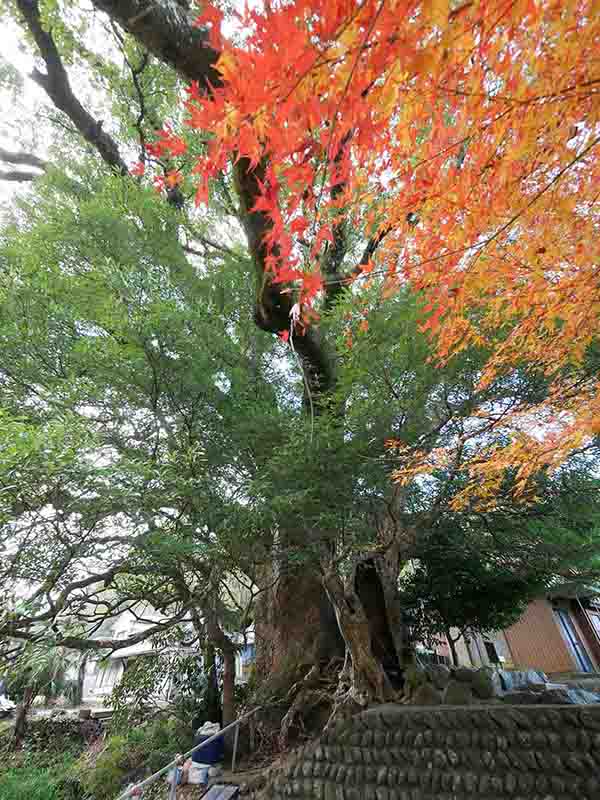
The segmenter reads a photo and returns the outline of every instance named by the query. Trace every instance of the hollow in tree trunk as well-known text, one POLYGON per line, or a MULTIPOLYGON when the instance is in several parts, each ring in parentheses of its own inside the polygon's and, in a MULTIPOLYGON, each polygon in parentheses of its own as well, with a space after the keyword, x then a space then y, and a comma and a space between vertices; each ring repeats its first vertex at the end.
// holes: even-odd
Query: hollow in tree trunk
POLYGON ((373 629, 367 613, 355 589, 353 579, 345 585, 337 573, 331 571, 324 574, 323 582, 336 614, 337 620, 351 660, 351 678, 348 699, 363 707, 373 703, 382 703, 393 699, 394 691, 380 659, 375 655, 372 636, 373 629))

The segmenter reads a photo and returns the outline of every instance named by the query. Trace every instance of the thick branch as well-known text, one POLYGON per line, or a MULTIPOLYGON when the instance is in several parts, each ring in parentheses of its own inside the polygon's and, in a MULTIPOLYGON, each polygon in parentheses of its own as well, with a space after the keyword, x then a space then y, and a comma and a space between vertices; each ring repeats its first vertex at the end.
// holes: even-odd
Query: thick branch
POLYGON ((22 15, 34 39, 46 66, 45 74, 34 68, 32 77, 46 92, 56 107, 66 114, 86 141, 94 147, 107 164, 122 174, 128 174, 127 166, 120 156, 117 144, 102 128, 102 122, 94 119, 78 100, 71 88, 68 76, 51 33, 43 29, 37 0, 16 0, 16 4, 22 15))
MULTIPOLYGON (((58 637, 55 645, 77 650, 114 651, 135 645, 159 633, 163 633, 181 622, 185 617, 188 611, 187 607, 181 609, 178 613, 163 623, 158 623, 124 639, 97 639, 75 636, 58 637)), ((8 622, 2 628, 1 633, 3 637, 35 642, 41 638, 43 631, 27 630, 20 629, 18 623, 8 622)))
MULTIPOLYGON (((165 0, 161 3, 144 0, 92 0, 95 7, 105 12, 139 40, 148 50, 173 67, 184 77, 195 81, 207 92, 222 82, 215 67, 219 54, 207 46, 207 33, 192 26, 190 19, 182 7, 173 0, 165 0)), ((251 211, 261 193, 259 181, 265 181, 265 165, 261 164, 253 171, 247 158, 239 158, 234 166, 234 176, 240 201, 240 211, 251 255, 256 267, 258 287, 255 318, 256 323, 261 329, 275 333, 289 328, 293 299, 282 284, 274 284, 267 270, 265 237, 272 230, 272 221, 263 211, 251 211)), ((324 349, 318 330, 311 328, 304 335, 295 337, 294 346, 303 364, 311 392, 316 396, 332 388, 334 379, 333 359, 324 349)))
MULTIPOLYGON (((255 312, 255 323, 263 330, 275 333, 288 329, 290 325, 290 315, 295 301, 291 292, 285 290, 285 284, 273 283, 266 269, 267 248, 264 239, 271 230, 272 222, 266 212, 251 210, 260 194, 259 182, 264 181, 264 164, 260 164, 256 169, 251 170, 248 159, 240 158, 234 166, 234 177, 240 204, 241 218, 248 242, 250 252, 256 267, 258 288, 255 312)), ((294 347, 301 360, 310 392, 315 400, 333 388, 335 377, 334 360, 324 347, 317 327, 312 326, 302 335, 295 335, 293 341, 294 347)), ((276 247, 271 253, 277 257, 276 247)))
POLYGON ((327 283, 328 298, 330 303, 334 301, 342 290, 344 288, 350 285, 354 279, 360 275, 364 267, 369 263, 378 247, 390 230, 387 228, 381 231, 369 240, 358 263, 349 272, 342 274, 332 274, 327 283))
POLYGON ((21 170, 9 170, 7 171, 0 171, 0 181, 21 182, 30 182, 40 177, 40 173, 34 173, 21 170))
POLYGON ((158 58, 171 66, 184 77, 198 82, 199 86, 207 91, 221 83, 220 76, 214 65, 220 55, 207 45, 208 35, 206 31, 192 26, 190 17, 176 0, 164 0, 160 3, 153 0, 92 0, 94 6, 108 14, 111 19, 115 20, 158 58))
POLYGON ((37 168, 41 170, 45 170, 48 164, 42 159, 33 154, 21 151, 9 151, 3 148, 0 148, 0 160, 6 163, 37 168))

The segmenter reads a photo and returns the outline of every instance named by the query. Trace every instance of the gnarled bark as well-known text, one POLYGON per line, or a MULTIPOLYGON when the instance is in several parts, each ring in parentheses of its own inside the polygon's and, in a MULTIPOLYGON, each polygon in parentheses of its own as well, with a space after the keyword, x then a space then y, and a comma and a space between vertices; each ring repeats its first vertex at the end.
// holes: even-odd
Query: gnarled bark
POLYGON ((364 707, 372 703, 383 703, 394 699, 394 690, 381 662, 374 653, 372 634, 372 624, 354 585, 354 574, 345 585, 336 570, 326 571, 323 577, 323 584, 334 608, 340 630, 344 638, 351 660, 351 683, 348 694, 350 698, 360 706, 364 707))

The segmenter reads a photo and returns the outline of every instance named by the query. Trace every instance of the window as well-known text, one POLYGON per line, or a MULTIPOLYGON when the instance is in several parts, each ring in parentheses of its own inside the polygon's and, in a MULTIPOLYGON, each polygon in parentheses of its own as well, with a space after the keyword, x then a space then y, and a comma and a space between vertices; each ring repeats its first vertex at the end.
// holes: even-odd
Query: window
POLYGON ((593 672, 593 666, 584 646, 580 640, 576 629, 569 613, 566 609, 556 608, 555 611, 561 632, 577 668, 579 670, 583 672, 593 672))
POLYGON ((417 648, 417 656, 419 661, 423 664, 438 664, 450 666, 451 664, 450 658, 446 656, 430 650, 421 649, 417 648))
POLYGON ((500 663, 500 659, 494 642, 488 640, 484 640, 484 644, 487 655, 489 662, 495 664, 500 663))
POLYGON ((588 614, 591 623, 597 635, 600 637, 600 613, 592 612, 594 611, 589 611, 588 614))
POLYGON ((99 669, 96 681, 96 689, 111 689, 116 680, 119 668, 119 664, 115 661, 111 661, 107 666, 99 669))

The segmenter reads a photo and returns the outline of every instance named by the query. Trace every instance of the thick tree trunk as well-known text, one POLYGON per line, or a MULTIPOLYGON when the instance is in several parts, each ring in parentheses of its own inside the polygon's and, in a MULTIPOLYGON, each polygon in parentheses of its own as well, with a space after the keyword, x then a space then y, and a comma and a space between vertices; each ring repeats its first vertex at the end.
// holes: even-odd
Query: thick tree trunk
POLYGON ((223 683, 222 696, 222 715, 223 727, 234 721, 236 715, 235 702, 235 650, 231 649, 223 653, 223 675, 222 679, 223 683))
POLYGON ((15 748, 20 749, 23 744, 27 729, 27 716, 35 698, 35 691, 31 686, 25 689, 22 702, 17 705, 13 733, 13 742, 15 748))
POLYGON ((255 634, 256 640, 256 671, 260 681, 268 684, 270 689, 284 693, 297 681, 301 679, 315 666, 323 665, 337 657, 342 659, 344 655, 344 642, 340 634, 334 610, 319 578, 307 569, 289 570, 277 576, 275 564, 263 573, 263 584, 266 588, 259 597, 256 612, 255 634))
POLYGON ((459 666, 459 660, 458 655, 456 649, 456 640, 452 638, 449 628, 446 632, 446 637, 450 651, 452 656, 453 664, 455 666, 459 666))
POLYGON ((205 707, 206 717, 205 721, 217 722, 222 723, 222 705, 218 687, 216 657, 213 643, 207 643, 204 649, 204 668, 208 684, 205 694, 205 707))

